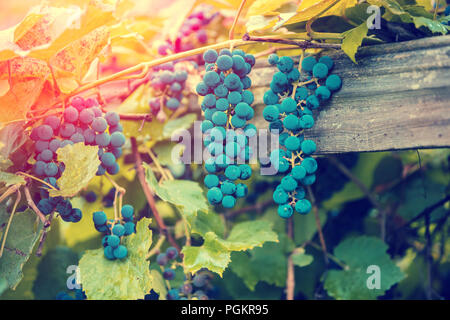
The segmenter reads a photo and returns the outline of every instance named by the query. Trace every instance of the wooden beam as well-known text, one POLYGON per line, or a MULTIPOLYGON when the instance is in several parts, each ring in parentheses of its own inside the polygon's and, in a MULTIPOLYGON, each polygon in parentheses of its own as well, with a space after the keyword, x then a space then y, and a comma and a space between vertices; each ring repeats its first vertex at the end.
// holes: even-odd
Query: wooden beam
MULTIPOLYGON (((316 125, 304 135, 316 141, 318 148, 317 154, 413 149, 450 147, 450 36, 440 36, 405 42, 379 45, 361 48, 357 58, 358 64, 354 64, 343 52, 333 52, 329 54, 335 61, 333 72, 341 76, 343 83, 342 89, 333 96, 331 102, 325 106, 315 115, 316 125)), ((262 59, 257 64, 251 74, 255 97, 255 117, 253 123, 259 128, 267 128, 268 124, 262 117, 263 104, 262 96, 267 90, 273 75, 277 70, 262 59)))

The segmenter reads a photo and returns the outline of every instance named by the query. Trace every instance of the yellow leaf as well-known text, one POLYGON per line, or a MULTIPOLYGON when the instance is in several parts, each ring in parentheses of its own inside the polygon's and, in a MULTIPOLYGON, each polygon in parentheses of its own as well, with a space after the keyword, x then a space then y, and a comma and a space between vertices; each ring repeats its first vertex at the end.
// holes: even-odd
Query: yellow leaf
POLYGON ((271 12, 275 11, 285 4, 289 2, 292 2, 292 0, 278 0, 274 1, 260 0, 256 0, 249 8, 246 15, 248 17, 258 15, 265 15, 271 12))

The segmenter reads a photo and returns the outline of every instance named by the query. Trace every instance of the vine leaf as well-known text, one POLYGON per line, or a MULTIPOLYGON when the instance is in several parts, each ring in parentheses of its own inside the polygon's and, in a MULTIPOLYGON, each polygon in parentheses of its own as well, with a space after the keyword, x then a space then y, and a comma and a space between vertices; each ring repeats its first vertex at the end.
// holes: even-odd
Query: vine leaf
MULTIPOLYGON (((26 210, 15 214, 12 221, 8 232, 2 257, 0 259, 0 273, 7 282, 9 288, 15 289, 23 277, 22 269, 24 265, 30 257, 34 246, 39 238, 39 235, 42 228, 42 224, 31 209, 26 210)), ((0 233, 4 236, 3 232, 5 227, 8 222, 10 216, 6 209, 6 205, 0 205, 0 233)))
MULTIPOLYGON (((278 242, 278 237, 276 233, 272 231, 272 225, 266 221, 258 220, 260 221, 253 221, 243 222, 235 225, 231 231, 227 239, 223 239, 213 232, 207 232, 202 235, 205 240, 204 244, 199 247, 184 247, 182 251, 184 255, 184 261, 185 271, 193 273, 203 268, 206 268, 213 272, 215 272, 222 276, 223 272, 230 262, 230 254, 234 251, 243 251, 263 246, 264 242, 278 242)), ((200 230, 207 231, 204 228, 200 230)))
POLYGON ((187 217, 196 215, 198 211, 207 211, 208 207, 206 199, 202 189, 198 183, 196 182, 185 180, 166 180, 159 185, 158 182, 152 170, 147 164, 143 163, 146 174, 146 180, 150 187, 162 200, 170 203, 180 208, 181 212, 187 217))
POLYGON ((0 171, 0 183, 5 183, 6 188, 7 187, 16 184, 20 184, 22 185, 26 183, 24 178, 21 176, 16 175, 11 173, 5 172, 0 171))
POLYGON ((86 187, 93 177, 95 177, 100 161, 98 157, 98 146, 88 146, 81 143, 77 143, 73 145, 68 145, 57 150, 58 161, 64 163, 65 169, 61 176, 57 181, 60 190, 50 190, 50 196, 53 197, 60 196, 67 197, 71 197, 77 194, 82 188, 86 187))
POLYGON ((89 250, 84 254, 79 263, 81 283, 88 299, 101 300, 130 300, 143 299, 146 294, 152 289, 153 279, 149 269, 149 264, 145 257, 152 243, 152 232, 148 227, 152 219, 144 218, 137 224, 136 233, 124 238, 123 243, 128 248, 128 257, 123 260, 110 261, 105 258, 103 249, 89 250))
POLYGON ((313 262, 314 258, 312 255, 306 254, 304 249, 302 248, 298 248, 294 254, 292 254, 292 260, 293 264, 299 267, 304 267, 309 265, 313 262))
POLYGON ((342 270, 330 270, 327 275, 324 286, 329 295, 337 299, 343 299, 347 300, 354 299, 375 299, 379 296, 384 294, 391 286, 400 281, 405 277, 404 273, 395 264, 390 258, 386 251, 388 247, 382 240, 372 237, 362 236, 347 239, 340 243, 334 250, 334 256, 347 264, 348 269, 342 270), (367 273, 368 267, 375 265, 380 269, 380 288, 369 289, 367 283, 371 273, 367 273))
POLYGON ((342 34, 344 38, 342 44, 342 49, 350 58, 354 63, 357 63, 355 58, 357 50, 361 46, 363 39, 367 36, 368 28, 366 21, 360 25, 342 34))
POLYGON ((167 292, 165 281, 163 277, 160 272, 154 269, 153 268, 150 272, 152 279, 152 288, 159 296, 159 300, 166 300, 167 292))
POLYGON ((224 246, 216 234, 212 232, 207 232, 204 237, 204 242, 202 246, 198 247, 184 247, 182 251, 184 258, 184 267, 186 272, 194 273, 200 269, 205 268, 220 275, 222 277, 223 272, 229 263, 230 261, 230 253, 227 247, 224 246))

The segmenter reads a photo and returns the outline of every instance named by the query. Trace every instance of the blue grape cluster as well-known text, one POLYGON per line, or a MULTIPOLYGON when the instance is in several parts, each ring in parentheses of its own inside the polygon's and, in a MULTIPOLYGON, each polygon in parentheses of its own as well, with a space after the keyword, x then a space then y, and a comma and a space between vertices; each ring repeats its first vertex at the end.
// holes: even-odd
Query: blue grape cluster
POLYGON ((342 82, 339 76, 330 73, 335 63, 329 56, 323 56, 317 61, 315 57, 309 56, 301 61, 301 69, 304 74, 294 67, 294 61, 289 57, 279 57, 275 54, 271 54, 268 59, 270 64, 278 67, 279 71, 275 73, 270 84, 270 88, 264 95, 264 102, 266 106, 263 111, 263 118, 269 122, 270 132, 279 133, 279 141, 281 148, 274 150, 270 153, 269 161, 262 163, 263 167, 270 164, 277 172, 285 175, 273 193, 273 200, 278 206, 278 214, 284 218, 290 218, 295 211, 301 214, 307 214, 311 209, 311 202, 305 198, 306 193, 304 187, 313 184, 316 179, 317 161, 311 156, 316 150, 315 141, 304 139, 304 130, 312 128, 314 124, 313 111, 330 99, 333 93, 340 89, 342 82))
POLYGON ((128 251, 126 247, 120 242, 124 237, 135 233, 135 223, 133 222, 134 214, 134 208, 130 205, 124 205, 121 209, 121 219, 117 220, 111 219, 107 220, 107 215, 102 211, 94 212, 93 216, 93 220, 96 230, 104 234, 102 242, 104 249, 104 255, 109 260, 123 259, 127 257, 128 251))
MULTIPOLYGON (((51 188, 43 183, 40 193, 41 198, 37 205, 38 209, 45 215, 48 215, 55 211, 59 213, 63 221, 67 222, 71 222, 75 223, 80 221, 82 217, 82 211, 77 208, 73 208, 70 200, 62 197, 50 197, 48 190, 51 188)), ((55 188, 58 189, 57 181, 55 177, 45 177, 44 181, 55 188)))
POLYGON ((248 90, 251 86, 251 81, 248 75, 255 63, 255 57, 239 49, 232 50, 223 49, 218 53, 214 50, 207 50, 203 55, 206 71, 202 81, 197 85, 196 90, 199 95, 204 97, 201 105, 205 119, 200 127, 204 135, 204 143, 208 151, 209 157, 205 162, 205 168, 208 173, 204 179, 205 186, 209 189, 207 195, 208 201, 215 206, 220 204, 225 208, 234 208, 237 198, 245 197, 249 191, 244 183, 236 183, 237 180, 246 180, 250 178, 252 170, 248 164, 253 152, 248 140, 256 134, 256 127, 246 122, 254 117, 254 110, 251 106, 254 100, 252 92, 248 90))
POLYGON ((189 73, 179 64, 174 65, 172 62, 170 62, 154 68, 150 79, 151 85, 155 93, 148 103, 152 112, 155 116, 161 109, 164 106, 171 110, 176 110, 180 105, 183 95, 183 91, 189 73))
MULTIPOLYGON (((97 145, 99 149, 99 158, 101 162, 96 175, 102 175, 106 172, 113 175, 118 173, 119 167, 117 160, 121 155, 125 139, 119 116, 116 112, 108 112, 104 115, 96 99, 85 99, 77 96, 71 100, 71 105, 65 109, 61 116, 51 115, 46 117, 42 124, 32 129, 30 137, 35 143, 35 163, 33 167, 33 173, 57 189, 56 181, 65 169, 64 163, 57 162, 57 150, 69 144, 82 143, 89 145, 97 145)), ((41 194, 41 199, 37 206, 43 214, 47 215, 55 211, 59 213, 63 220, 67 222, 78 222, 82 217, 81 209, 73 208, 70 201, 61 197, 51 198, 48 193, 48 186, 44 185, 41 194)))
POLYGON ((96 99, 89 98, 85 100, 81 97, 76 97, 71 100, 71 105, 65 109, 62 116, 51 115, 45 118, 43 124, 32 129, 30 137, 35 141, 35 158, 36 162, 33 168, 33 172, 40 177, 53 177, 57 178, 61 175, 65 168, 63 163, 58 163, 56 152, 59 148, 62 148, 69 144, 82 143, 89 145, 97 145, 99 148, 99 158, 101 162, 96 175, 102 175, 106 172, 112 175, 118 174, 119 167, 117 160, 122 154, 122 147, 125 143, 125 138, 119 115, 115 112, 108 112, 104 115, 96 99))

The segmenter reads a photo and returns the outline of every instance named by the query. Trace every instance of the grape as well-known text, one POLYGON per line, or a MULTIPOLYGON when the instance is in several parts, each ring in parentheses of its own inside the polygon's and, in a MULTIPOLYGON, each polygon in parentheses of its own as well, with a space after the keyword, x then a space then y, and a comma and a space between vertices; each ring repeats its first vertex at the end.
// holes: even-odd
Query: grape
POLYGON ((307 172, 306 171, 304 166, 302 165, 296 165, 292 170, 292 174, 293 178, 297 180, 298 181, 304 178, 305 177, 307 172))
POLYGON ((208 93, 208 86, 203 82, 201 82, 197 85, 196 90, 196 91, 199 95, 204 96, 208 93))
POLYGON ((219 70, 224 71, 231 69, 233 66, 233 60, 231 56, 226 55, 222 55, 220 56, 219 56, 216 62, 219 69, 219 70))
POLYGON ((204 52, 203 59, 208 63, 215 63, 218 57, 217 51, 210 49, 204 52))
POLYGON ((313 127, 314 125, 314 118, 310 115, 303 115, 300 119, 300 126, 305 129, 308 129, 313 127))
POLYGON ((214 88, 220 83, 220 78, 218 74, 214 71, 210 71, 206 72, 203 78, 203 80, 207 87, 214 88))
POLYGON ((239 178, 242 180, 246 180, 250 178, 252 173, 252 170, 250 166, 246 164, 243 164, 239 166, 239 168, 241 173, 239 178))
POLYGON ((110 246, 106 246, 104 249, 104 256, 109 260, 114 260, 115 258, 114 253, 114 249, 110 246))
POLYGON ((134 223, 129 221, 130 222, 127 222, 123 225, 125 229, 125 231, 124 235, 126 236, 130 235, 135 232, 135 225, 134 223))
POLYGON ((171 99, 170 97, 166 103, 166 107, 172 110, 177 109, 179 107, 180 103, 181 102, 177 99, 172 97, 171 99))
POLYGON ((270 54, 268 58, 268 61, 270 65, 276 65, 278 63, 279 59, 279 57, 275 54, 270 54))
POLYGON ((107 121, 104 118, 98 117, 94 119, 92 123, 92 129, 93 129, 97 132, 102 133, 106 130, 108 125, 107 121))
POLYGON ((71 106, 67 108, 66 108, 64 112, 64 117, 65 121, 69 123, 73 123, 77 121, 79 117, 79 113, 77 109, 71 106))
POLYGON ((45 215, 47 215, 53 212, 54 208, 54 206, 50 203, 49 199, 41 199, 37 205, 38 209, 45 215))
POLYGON ((115 258, 119 259, 123 259, 127 256, 128 252, 127 248, 125 246, 121 245, 118 246, 118 247, 114 249, 113 253, 115 258))
POLYGON ((273 194, 273 199, 276 204, 286 204, 288 201, 289 197, 288 193, 281 189, 277 189, 273 194))
POLYGON ((248 193, 248 187, 244 184, 240 183, 236 185, 236 189, 235 193, 236 197, 241 198, 245 197, 248 193))
POLYGON ((300 142, 298 138, 295 136, 289 136, 285 141, 285 145, 288 150, 292 151, 296 151, 298 150, 300 146, 300 142))
POLYGON ((302 70, 306 71, 307 72, 312 72, 314 67, 317 62, 317 61, 314 57, 310 56, 305 58, 304 58, 302 62, 302 70))
POLYGON ((316 63, 313 68, 313 76, 318 78, 321 79, 325 78, 328 74, 328 67, 323 63, 319 63, 321 62, 317 63, 316 63))
POLYGON ((77 109, 79 111, 83 110, 85 107, 85 102, 83 98, 78 96, 76 97, 74 97, 71 101, 71 105, 77 109))
POLYGON ((113 175, 117 174, 120 170, 120 167, 116 161, 113 166, 105 168, 107 169, 105 170, 109 173, 107 174, 113 175))
POLYGON ((165 280, 173 280, 175 277, 175 271, 172 269, 166 268, 163 273, 163 276, 165 280))
POLYGON ((289 97, 289 98, 284 99, 281 104, 281 109, 286 113, 292 113, 296 111, 297 109, 297 102, 293 99, 289 97))
POLYGON ((90 124, 91 124, 95 117, 95 115, 93 111, 89 109, 85 109, 81 111, 79 115, 79 119, 81 123, 89 125, 90 124))
POLYGON ((300 199, 302 200, 298 200, 295 205, 295 211, 296 211, 301 214, 306 214, 310 211, 312 207, 310 202, 306 199, 300 199))
POLYGON ((326 87, 333 92, 339 90, 342 84, 341 78, 337 75, 333 74, 329 76, 328 76, 325 83, 326 83, 326 87))
POLYGON ((134 213, 134 209, 133 206, 129 205, 124 205, 121 210, 121 214, 125 221, 131 221, 133 218, 134 213))
POLYGON ((61 200, 57 205, 55 210, 62 216, 68 216, 71 214, 72 210, 72 206, 70 201, 68 200, 61 200))
POLYGON ((301 144, 301 149, 304 153, 308 155, 314 153, 316 150, 316 144, 311 140, 304 140, 301 144))
POLYGON ((235 206, 236 202, 236 198, 230 195, 227 195, 223 197, 222 202, 222 206, 225 208, 233 208, 235 206))
POLYGON ((297 188, 298 184, 297 182, 292 176, 289 175, 284 177, 283 178, 281 181, 281 184, 280 184, 283 190, 287 192, 291 192, 295 190, 297 188))
POLYGON ((239 92, 235 91, 231 91, 228 95, 227 100, 228 98, 229 103, 233 105, 236 105, 242 101, 242 96, 239 92))
POLYGON ((274 105, 278 103, 279 99, 278 95, 276 94, 271 90, 267 91, 266 91, 263 97, 263 100, 264 104, 269 105, 274 105))
POLYGON ((167 247, 166 253, 167 257, 171 260, 176 259, 178 256, 178 250, 174 247, 169 247, 168 249, 167 247))
POLYGON ((225 170, 225 175, 228 179, 232 180, 236 180, 240 177, 241 173, 241 171, 239 167, 235 165, 229 165, 225 170))
POLYGON ((286 219, 291 217, 293 213, 293 209, 291 205, 287 204, 282 204, 284 205, 279 205, 278 208, 277 213, 278 211, 279 216, 286 219))
POLYGON ((300 77, 300 73, 299 70, 294 68, 287 74, 288 81, 292 83, 298 81, 300 77))
POLYGON ((82 212, 81 210, 77 208, 73 208, 70 215, 70 221, 74 223, 79 222, 82 218, 82 212))
POLYGON ((315 94, 319 99, 319 100, 324 101, 328 100, 330 98, 331 94, 330 90, 325 86, 321 86, 316 89, 315 94))
POLYGON ((84 143, 85 141, 84 136, 80 133, 77 133, 73 134, 70 138, 70 139, 74 144, 77 143, 83 142, 84 143))
POLYGON ((164 266, 168 263, 169 260, 166 254, 164 253, 160 253, 159 255, 158 253, 156 260, 159 265, 164 266))
POLYGON ((105 168, 101 165, 100 164, 96 173, 97 176, 100 176, 105 174, 106 172, 106 168, 105 168))
POLYGON ((47 141, 51 139, 54 133, 53 134, 53 130, 51 126, 45 124, 40 126, 37 129, 37 134, 39 139, 42 140, 47 141))
POLYGON ((40 140, 35 143, 35 151, 38 153, 40 153, 47 149, 49 149, 49 141, 44 141, 40 140))
POLYGON ((291 71, 294 65, 292 58, 285 56, 284 56, 280 58, 277 64, 278 68, 280 71, 285 73, 291 71))
POLYGON ((54 163, 49 163, 45 165, 44 170, 45 175, 47 175, 49 177, 53 177, 57 175, 58 173, 58 166, 54 163))
POLYGON ((240 146, 235 142, 230 142, 226 144, 225 149, 226 155, 231 158, 235 158, 240 150, 240 146))
POLYGON ((314 109, 318 108, 320 104, 319 100, 316 95, 310 95, 306 100, 306 106, 309 108, 314 109))
POLYGON ((97 198, 97 196, 95 192, 91 191, 90 191, 86 193, 84 197, 85 197, 85 199, 88 203, 92 203, 96 202, 97 198))
POLYGON ((240 83, 240 77, 233 73, 231 73, 225 77, 224 84, 229 90, 234 90, 238 88, 240 83))
POLYGON ((214 188, 212 187, 217 187, 219 184, 219 179, 216 175, 210 174, 209 174, 205 176, 204 181, 205 186, 209 189, 214 188))
POLYGON ((274 121, 278 119, 279 117, 279 112, 278 108, 274 105, 269 105, 265 107, 263 111, 263 116, 265 120, 270 121, 274 121))
POLYGON ((317 162, 314 158, 308 157, 304 159, 302 163, 302 166, 308 174, 312 174, 316 171, 318 167, 317 162))
POLYGON ((116 112, 110 111, 105 114, 105 118, 109 126, 114 126, 118 125, 120 121, 120 117, 119 116, 116 112))
POLYGON ((300 124, 299 120, 297 116, 290 114, 292 115, 288 115, 283 121, 283 124, 285 128, 289 130, 294 131, 300 128, 300 124))
POLYGON ((55 131, 59 128, 61 120, 56 116, 52 115, 46 118, 44 122, 45 125, 49 125, 53 130, 54 131, 55 131))
POLYGON ((334 65, 334 61, 328 56, 322 56, 319 60, 318 62, 321 63, 325 64, 327 66, 328 70, 330 70, 332 69, 334 65))
POLYGON ((218 187, 213 187, 208 191, 207 196, 208 201, 212 204, 217 204, 221 202, 223 197, 223 195, 221 191, 218 187))
POLYGON ((179 298, 179 293, 178 289, 172 289, 168 291, 167 295, 167 299, 170 300, 179 300, 180 296, 179 298))
POLYGON ((231 125, 236 128, 243 128, 245 126, 246 120, 236 115, 233 115, 231 119, 231 125))
POLYGON ((116 235, 110 235, 108 238, 107 242, 109 246, 111 246, 113 248, 117 248, 119 246, 120 242, 120 238, 116 235))

